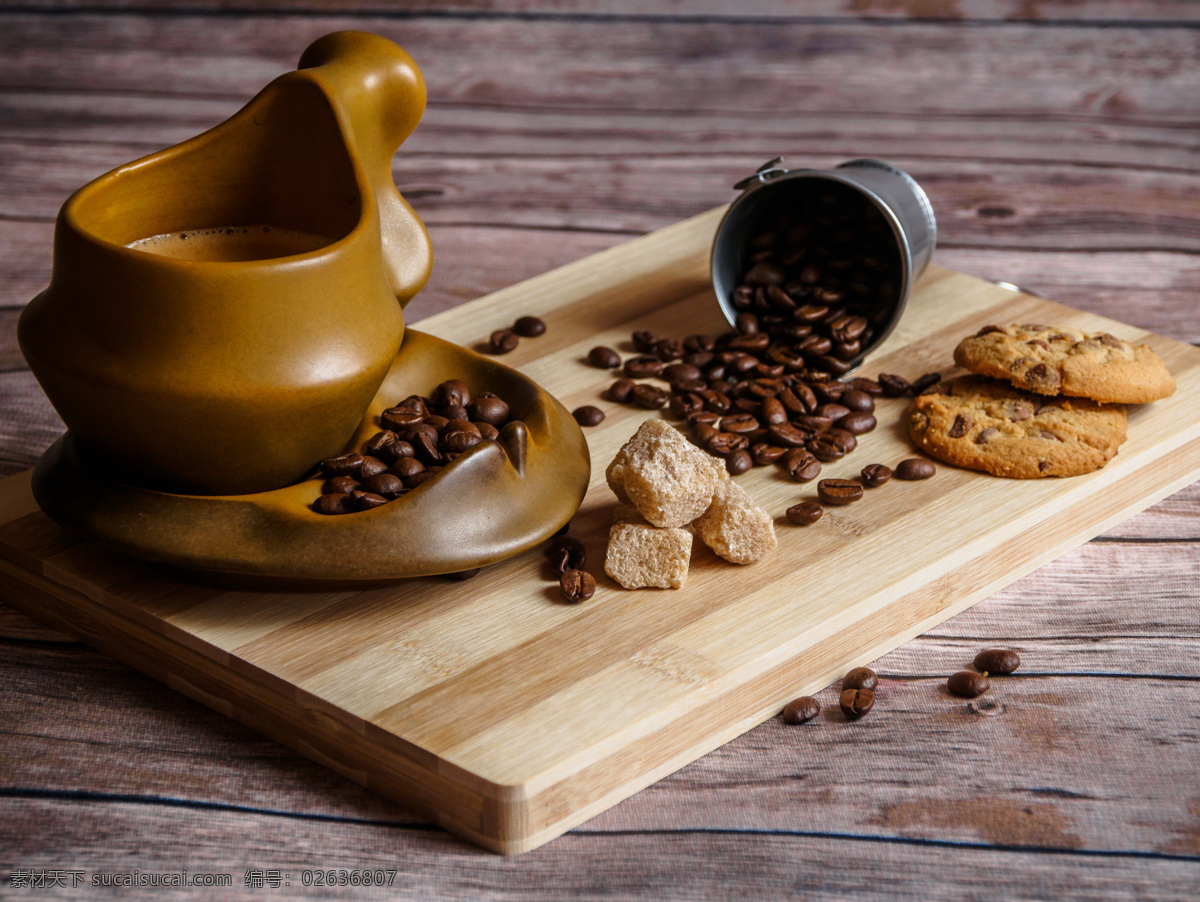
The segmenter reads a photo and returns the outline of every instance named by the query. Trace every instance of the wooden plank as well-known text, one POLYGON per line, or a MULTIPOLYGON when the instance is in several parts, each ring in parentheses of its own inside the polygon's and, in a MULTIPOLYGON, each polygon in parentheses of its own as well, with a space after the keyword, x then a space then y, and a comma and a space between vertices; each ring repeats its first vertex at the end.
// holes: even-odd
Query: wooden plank
MULTIPOLYGON (((1200 20, 1189 0, 1043 0, 1036 4, 1014 0, 962 3, 955 0, 855 0, 849 4, 836 0, 809 0, 801 10, 786 0, 746 0, 733 7, 718 0, 694 0, 684 5, 653 7, 637 0, 440 0, 436 3, 405 2, 401 5, 385 0, 291 0, 283 11, 273 0, 242 0, 237 8, 248 13, 259 11, 287 14, 314 13, 392 14, 407 18, 425 15, 502 18, 506 17, 567 19, 595 17, 629 19, 710 19, 740 21, 770 19, 802 19, 807 22, 830 19, 902 21, 987 22, 1028 21, 1054 23, 1065 21, 1094 23, 1187 22, 1200 20)), ((106 4, 106 11, 166 12, 177 11, 179 6, 166 0, 113 0, 106 4)), ((39 11, 95 11, 94 5, 84 0, 42 0, 37 4, 39 11)), ((214 0, 188 3, 184 14, 226 13, 228 4, 214 0)))
MULTIPOLYGON (((130 595, 137 568, 105 573, 104 557, 82 546, 46 558, 44 579, 7 568, 36 589, 37 603, 18 592, 16 605, 46 612, 59 627, 73 623, 95 642, 222 712, 241 718, 318 761, 408 804, 472 840, 509 853, 533 848, 772 715, 789 694, 825 686, 852 662, 871 659, 1195 478, 1200 444, 1200 416, 1186 398, 1200 385, 1200 351, 1152 337, 1180 384, 1178 395, 1135 412, 1128 444, 1107 468, 1084 479, 1017 483, 944 468, 932 482, 891 486, 860 509, 829 514, 822 530, 780 532, 781 551, 758 566, 737 571, 738 593, 727 592, 731 568, 707 554, 696 555, 688 588, 671 599, 668 618, 659 593, 623 593, 603 579, 598 601, 577 609, 549 604, 535 551, 495 566, 469 592, 429 581, 347 595, 310 598, 294 611, 269 599, 244 601, 251 618, 242 626, 227 619, 239 606, 210 596, 163 608, 130 595), (891 567, 848 573, 835 562, 874 553, 887 548, 891 567), (998 522, 980 512, 1009 508, 1016 492, 1026 511, 998 522)), ((668 334, 718 326, 707 282, 705 252, 719 210, 426 320, 428 329, 467 346, 520 312, 541 315, 549 325, 545 337, 523 343, 508 359, 571 405, 596 397, 609 376, 580 363, 588 347, 644 326, 668 334)), ((956 337, 1000 316, 1031 316, 1140 338, 1139 330, 933 268, 872 367, 908 374, 947 364, 956 337)), ((612 501, 602 483, 604 463, 645 414, 616 409, 591 435, 594 481, 574 529, 598 558, 612 501)), ((758 501, 772 511, 784 509, 797 490, 763 470, 740 478, 758 501)), ((861 455, 891 461, 909 453, 897 431, 884 428, 863 439, 861 455)), ((904 401, 881 400, 878 413, 886 424, 903 414, 904 401)))

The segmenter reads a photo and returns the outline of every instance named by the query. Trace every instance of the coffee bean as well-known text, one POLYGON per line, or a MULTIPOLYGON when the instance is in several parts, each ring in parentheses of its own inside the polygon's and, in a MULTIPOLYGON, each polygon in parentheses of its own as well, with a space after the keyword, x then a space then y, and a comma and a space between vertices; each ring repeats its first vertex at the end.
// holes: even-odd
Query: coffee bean
POLYGON ((380 495, 370 492, 355 490, 350 497, 355 509, 362 511, 385 505, 389 499, 380 495))
POLYGON ((481 437, 485 440, 495 441, 499 435, 499 430, 494 426, 483 421, 475 423, 481 437))
POLYGON ((661 376, 672 384, 696 382, 701 380, 703 375, 700 369, 690 364, 684 363, 673 363, 664 367, 661 376))
POLYGON ((464 408, 471 400, 470 390, 463 380, 454 379, 442 382, 433 391, 431 398, 435 406, 442 407, 451 403, 464 408))
POLYGON ((725 460, 726 469, 730 474, 735 476, 745 472, 752 468, 754 463, 750 453, 744 449, 739 449, 730 453, 725 460))
POLYGON ((865 487, 874 488, 881 486, 890 480, 893 474, 891 469, 881 464, 872 464, 862 469, 861 474, 862 481, 865 487))
POLYGON ((909 393, 911 387, 909 381, 900 376, 891 374, 881 374, 878 380, 885 394, 890 397, 899 397, 909 393))
POLYGON ((387 430, 399 432, 409 427, 423 422, 429 412, 422 405, 420 409, 412 407, 395 407, 386 409, 381 413, 380 422, 387 430))
POLYGON ((977 670, 994 675, 998 674, 1005 675, 1015 672, 1020 664, 1020 659, 1016 652, 1006 649, 987 649, 976 656, 973 663, 977 670))
POLYGON ((388 464, 378 458, 371 456, 363 456, 358 468, 358 478, 365 481, 371 477, 385 472, 389 469, 388 464))
POLYGON ((829 505, 846 505, 861 499, 863 492, 863 486, 857 482, 844 479, 823 479, 818 484, 818 496, 823 503, 829 505))
POLYGON ((840 694, 839 703, 841 709, 847 718, 856 720, 868 713, 873 706, 875 699, 875 693, 868 689, 846 689, 840 694))
POLYGON ((720 422, 719 427, 721 431, 733 432, 744 434, 749 433, 761 428, 757 418, 750 414, 746 413, 742 414, 734 414, 724 417, 720 422))
POLYGON ((422 472, 426 469, 425 465, 414 457, 408 457, 398 460, 392 467, 392 472, 400 478, 408 485, 408 480, 412 477, 422 472))
POLYGON ((842 689, 864 689, 874 691, 878 683, 878 676, 872 669, 865 667, 857 667, 848 672, 842 679, 842 689))
POLYGON ((911 383, 910 388, 910 392, 914 395, 920 395, 928 389, 938 384, 941 380, 941 375, 937 372, 931 372, 923 375, 911 383))
POLYGON ((806 447, 816 459, 825 462, 831 462, 845 456, 845 452, 837 441, 827 433, 821 433, 806 441, 806 447))
POLYGON ((782 719, 787 723, 796 725, 805 723, 816 718, 820 712, 820 704, 814 697, 804 696, 791 701, 783 710, 782 719))
POLYGON ((764 466, 776 462, 785 454, 787 449, 779 446, 768 444, 764 442, 760 442, 751 446, 749 450, 754 464, 760 466, 764 466))
POLYGON ((935 465, 931 461, 921 458, 909 458, 899 462, 894 471, 895 478, 905 480, 922 480, 932 477, 936 471, 935 465))
POLYGON ((771 443, 787 448, 803 448, 809 440, 812 432, 790 423, 773 424, 767 428, 767 434, 771 443))
POLYGON ((364 444, 363 449, 366 454, 375 456, 383 459, 387 459, 389 455, 387 449, 397 441, 397 436, 392 430, 384 430, 375 434, 364 444))
POLYGON ((575 569, 582 570, 586 565, 586 550, 582 542, 568 535, 553 537, 547 552, 547 557, 554 572, 561 575, 568 570, 575 569))
POLYGON ((954 695, 965 698, 975 698, 988 691, 990 684, 985 674, 969 671, 961 671, 950 676, 947 682, 947 688, 954 695))
POLYGON ((811 501, 803 501, 788 508, 785 514, 787 520, 794 525, 810 525, 818 521, 823 514, 823 506, 811 501))
POLYGON ((312 509, 319 514, 332 515, 348 513, 354 509, 350 494, 337 492, 320 495, 312 505, 312 509))
POLYGON ((545 333, 546 327, 544 321, 537 317, 526 315, 518 318, 513 325, 513 331, 518 335, 522 337, 538 337, 545 333))
POLYGON ((719 457, 727 457, 737 451, 748 448, 749 442, 745 435, 731 432, 717 431, 709 437, 705 447, 712 454, 719 457))
POLYGON ((734 328, 739 333, 745 335, 753 335, 758 333, 759 329, 758 317, 753 314, 745 312, 738 314, 735 318, 734 328))
POLYGON ((671 338, 663 338, 658 340, 654 346, 653 353, 659 360, 665 363, 670 361, 677 360, 683 356, 685 352, 681 341, 671 338))
POLYGON ((825 435, 834 445, 842 451, 843 455, 851 453, 857 446, 857 439, 855 435, 847 430, 835 427, 829 430, 825 435))
POLYGON ((856 389, 844 391, 839 400, 841 404, 852 411, 870 413, 874 412, 876 406, 873 397, 867 392, 856 389))
POLYGON ((629 401, 632 392, 637 384, 634 380, 627 378, 618 378, 609 388, 607 392, 608 399, 618 403, 625 403, 629 401))
POLYGON ((394 498, 400 495, 404 488, 402 480, 392 472, 376 474, 365 481, 362 487, 369 492, 387 498, 394 498))
POLYGON ((573 410, 572 415, 581 426, 590 427, 598 425, 605 419, 605 415, 603 411, 595 406, 585 405, 573 410))
POLYGON ((797 448, 787 452, 782 459, 785 468, 792 479, 798 482, 807 482, 817 477, 821 471, 821 462, 811 453, 805 449, 797 448))
POLYGON ((633 345, 636 351, 645 354, 651 353, 658 339, 654 332, 647 330, 638 330, 633 332, 631 337, 633 345))
POLYGON ((363 461, 362 455, 355 452, 349 452, 344 454, 324 459, 319 463, 320 471, 328 477, 343 476, 357 476, 363 461))
POLYGON ((587 362, 592 366, 604 369, 612 369, 621 366, 621 359, 619 353, 611 348, 604 346, 598 346, 591 349, 587 356, 587 362))
POLYGON ((851 409, 839 403, 827 403, 819 406, 815 411, 815 415, 828 418, 832 423, 851 413, 851 409))
POLYGON ((653 385, 645 383, 637 383, 630 392, 630 400, 637 406, 644 409, 661 409, 667 405, 670 396, 666 391, 653 385))
POLYGON ((354 478, 347 476, 337 476, 326 480, 322 489, 323 493, 330 494, 349 494, 353 491, 360 488, 360 483, 354 478))
POLYGON ((657 357, 649 355, 642 355, 626 359, 624 366, 624 373, 631 378, 638 379, 658 376, 662 372, 663 364, 657 357))
POLYGON ((489 348, 493 354, 505 354, 510 352, 515 349, 518 345, 519 340, 516 334, 510 329, 501 329, 492 332, 489 338, 489 348))
POLYGON ((883 388, 878 381, 863 377, 857 377, 849 381, 848 385, 854 390, 862 392, 873 398, 884 394, 883 388))
POLYGON ((854 411, 837 420, 835 424, 838 428, 849 432, 854 435, 861 435, 871 432, 876 428, 877 422, 873 414, 865 412, 854 411))
POLYGON ((585 571, 574 569, 564 571, 560 579, 560 589, 565 600, 571 603, 579 603, 587 600, 594 596, 596 587, 595 578, 585 571))
POLYGON ((470 402, 467 408, 471 420, 477 423, 487 423, 498 429, 504 426, 510 420, 511 412, 509 405, 502 399, 490 393, 481 393, 470 402))
POLYGON ((460 454, 466 451, 483 440, 479 431, 476 427, 473 432, 463 430, 443 433, 439 441, 439 449, 448 454, 460 454))

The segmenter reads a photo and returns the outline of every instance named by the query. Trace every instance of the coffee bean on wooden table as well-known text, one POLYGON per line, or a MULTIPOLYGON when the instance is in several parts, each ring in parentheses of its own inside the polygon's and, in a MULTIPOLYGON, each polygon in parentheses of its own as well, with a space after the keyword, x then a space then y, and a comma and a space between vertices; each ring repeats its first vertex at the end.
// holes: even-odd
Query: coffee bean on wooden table
POLYGON ((994 675, 998 674, 1005 675, 1015 672, 1020 665, 1020 659, 1016 652, 1006 649, 995 648, 980 652, 974 659, 973 664, 977 670, 994 675))
POLYGON ((669 394, 664 390, 656 386, 645 383, 639 383, 634 386, 630 393, 630 399, 635 405, 644 409, 660 409, 666 406, 669 400, 669 394))
POLYGON ((595 406, 585 405, 573 410, 572 415, 577 422, 582 426, 591 427, 598 425, 605 419, 605 415, 603 411, 595 406))
POLYGON ((869 488, 875 488, 884 484, 890 480, 893 475, 891 469, 881 464, 872 464, 863 468, 860 474, 864 485, 869 488))
POLYGON ((803 724, 816 718, 820 712, 820 704, 814 697, 804 696, 789 702, 782 711, 782 719, 788 724, 803 724))
POLYGON ((810 501, 804 501, 788 508, 785 515, 787 520, 794 525, 810 525, 818 521, 823 514, 823 508, 820 504, 810 501))
POLYGON ((513 326, 513 331, 518 335, 522 337, 538 337, 545 333, 546 327, 544 321, 539 318, 528 315, 518 317, 513 326))
POLYGON ((598 346, 591 349, 587 356, 587 361, 591 366, 604 369, 612 369, 621 366, 621 359, 619 353, 613 349, 605 346, 598 346))
POLYGON ((844 714, 850 719, 859 719, 872 709, 875 699, 875 693, 867 689, 846 689, 839 695, 839 704, 844 714))
POLYGON ((938 384, 941 380, 941 374, 938 372, 931 372, 923 375, 912 381, 909 387, 910 392, 915 396, 938 384))
POLYGON ((631 378, 638 379, 658 376, 662 372, 663 362, 658 358, 649 354, 632 357, 624 362, 624 373, 631 378))
POLYGON ((818 484, 818 496, 824 504, 837 506, 849 504, 862 498, 863 492, 863 486, 859 483, 851 480, 841 479, 823 479, 818 484))
POLYGON ((633 332, 631 337, 634 348, 640 353, 646 354, 652 352, 658 339, 656 334, 648 330, 638 330, 633 332))
POLYGON ((871 669, 867 667, 857 667, 848 672, 842 679, 842 689, 865 689, 873 691, 877 688, 878 680, 877 674, 871 669))
POLYGON ((890 397, 899 397, 909 393, 911 386, 908 380, 898 375, 890 374, 881 374, 877 380, 882 388, 884 394, 890 397))
POLYGON ((560 589, 565 600, 571 603, 579 603, 587 600, 594 596, 596 587, 595 578, 585 571, 577 569, 567 569, 560 578, 560 589))
POLYGON ((747 471, 753 467, 753 461, 749 452, 744 449, 737 449, 729 454, 725 460, 726 468, 730 475, 739 475, 747 471))
POLYGON ((786 452, 781 459, 782 464, 792 479, 798 482, 807 482, 817 477, 821 471, 821 462, 810 452, 802 448, 795 448, 786 452))
POLYGON ((586 565, 586 550, 582 542, 568 535, 554 536, 546 553, 552 569, 555 573, 560 575, 569 570, 573 569, 582 570, 586 565))
POLYGON ((975 698, 988 691, 990 684, 985 674, 968 671, 960 671, 949 677, 947 683, 948 690, 954 695, 965 698, 975 698))
POLYGON ((894 477, 903 480, 921 480, 931 478, 936 472, 936 466, 929 460, 921 458, 909 458, 899 462, 894 471, 894 477))
POLYGON ((622 377, 615 380, 607 391, 607 397, 611 400, 618 403, 625 403, 629 401, 633 390, 637 384, 634 380, 622 377))
POLYGON ((877 422, 873 414, 862 411, 852 411, 836 421, 836 426, 855 435, 861 435, 871 432, 876 428, 877 422))
POLYGON ((492 332, 489 338, 489 346, 492 353, 497 354, 505 354, 511 352, 518 346, 519 340, 516 334, 510 329, 501 329, 492 332))

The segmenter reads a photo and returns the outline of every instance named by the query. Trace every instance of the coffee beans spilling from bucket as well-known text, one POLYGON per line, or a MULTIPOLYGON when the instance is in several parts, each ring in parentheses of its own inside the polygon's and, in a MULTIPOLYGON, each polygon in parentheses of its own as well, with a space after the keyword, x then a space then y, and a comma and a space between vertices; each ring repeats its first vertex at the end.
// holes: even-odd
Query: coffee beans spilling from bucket
POLYGON ((768 228, 750 236, 740 281, 729 299, 737 313, 735 327, 746 335, 766 334, 766 359, 796 369, 808 368, 838 376, 846 374, 877 335, 882 334, 895 315, 899 301, 901 273, 900 260, 892 227, 873 203, 855 191, 837 184, 797 196, 768 228))
POLYGON ((318 466, 326 478, 321 495, 312 506, 314 511, 324 514, 342 514, 378 507, 406 494, 437 474, 445 466, 480 442, 496 440, 501 429, 513 419, 509 405, 495 394, 484 392, 472 396, 463 380, 450 380, 439 384, 430 397, 413 395, 384 410, 380 417, 381 430, 365 442, 361 449, 325 459, 318 466))

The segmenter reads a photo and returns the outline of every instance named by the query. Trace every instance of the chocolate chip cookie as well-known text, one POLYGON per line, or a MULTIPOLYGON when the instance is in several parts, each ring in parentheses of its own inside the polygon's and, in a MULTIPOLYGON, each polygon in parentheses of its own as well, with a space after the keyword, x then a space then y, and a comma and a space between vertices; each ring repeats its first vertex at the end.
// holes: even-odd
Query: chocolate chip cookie
POLYGON ((1126 414, 1123 406, 1101 405, 1090 400, 1063 397, 1047 398, 1029 394, 1003 383, 976 376, 963 376, 944 383, 917 398, 910 413, 909 429, 912 439, 927 453, 944 462, 1005 477, 1020 478, 1081 475, 1101 468, 1113 457, 1126 437, 1126 414))
POLYGON ((1133 345, 1104 332, 1092 332, 1033 324, 1015 324, 1005 327, 993 325, 984 327, 979 333, 960 342, 954 353, 955 363, 973 373, 1007 380, 1017 387, 1043 395, 1063 395, 1086 398, 1106 403, 1142 403, 1167 397, 1175 391, 1175 384, 1163 361, 1145 344, 1133 345))

